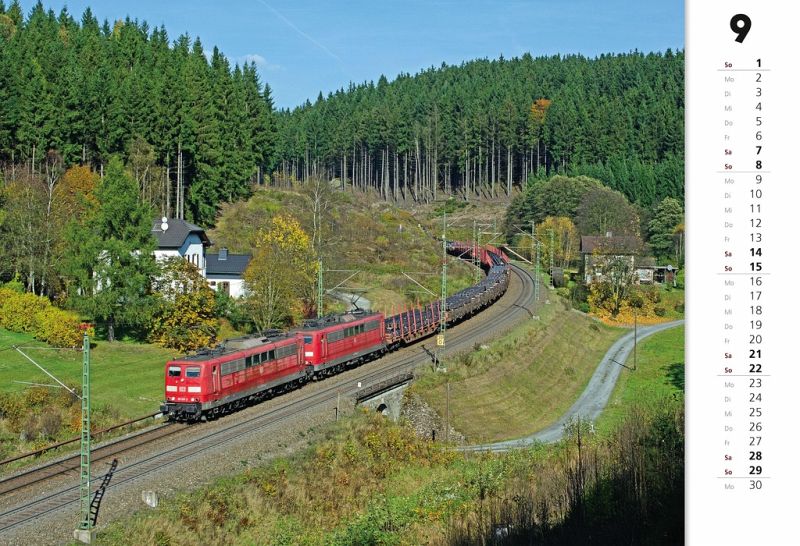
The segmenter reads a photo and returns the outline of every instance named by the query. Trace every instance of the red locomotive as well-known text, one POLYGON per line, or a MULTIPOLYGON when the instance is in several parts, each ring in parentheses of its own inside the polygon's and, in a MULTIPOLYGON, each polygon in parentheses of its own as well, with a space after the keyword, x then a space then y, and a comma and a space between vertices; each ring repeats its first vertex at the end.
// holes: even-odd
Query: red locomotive
POLYGON ((213 418, 244 406, 248 403, 265 399, 301 384, 308 379, 303 353, 302 337, 295 334, 274 333, 266 336, 261 335, 228 340, 219 348, 203 351, 166 363, 166 402, 160 410, 174 420, 187 421, 197 421, 202 416, 213 418))
POLYGON ((335 315, 305 322, 299 333, 303 335, 304 354, 307 365, 311 366, 315 377, 331 375, 342 371, 345 367, 359 364, 386 351, 385 334, 385 319, 383 313, 361 314, 348 313, 344 315, 335 315))

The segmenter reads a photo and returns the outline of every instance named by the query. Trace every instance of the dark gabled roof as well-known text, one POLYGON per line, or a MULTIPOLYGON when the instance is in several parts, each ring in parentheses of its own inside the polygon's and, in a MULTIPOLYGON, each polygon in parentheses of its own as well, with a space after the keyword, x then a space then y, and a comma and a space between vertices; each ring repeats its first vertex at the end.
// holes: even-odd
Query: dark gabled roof
POLYGON ((642 242, 637 236, 581 236, 581 253, 590 254, 597 252, 599 254, 639 254, 642 250, 642 242))
POLYGON ((245 255, 227 254, 227 259, 219 260, 219 254, 206 254, 206 275, 237 275, 241 276, 249 264, 251 257, 250 255, 245 255))
POLYGON ((168 229, 163 231, 161 219, 158 219, 153 222, 153 226, 152 230, 158 242, 158 249, 173 248, 180 248, 184 243, 189 235, 194 233, 199 236, 204 247, 210 246, 210 241, 202 228, 180 219, 167 219, 168 229))

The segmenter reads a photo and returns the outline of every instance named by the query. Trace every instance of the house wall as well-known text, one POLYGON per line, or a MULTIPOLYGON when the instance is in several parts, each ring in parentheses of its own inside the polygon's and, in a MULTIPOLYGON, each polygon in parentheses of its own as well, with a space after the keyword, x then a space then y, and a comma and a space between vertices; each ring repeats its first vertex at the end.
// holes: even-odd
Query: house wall
POLYGON ((221 275, 209 275, 206 277, 210 287, 216 291, 223 289, 221 283, 228 283, 229 290, 228 292, 231 297, 239 298, 245 295, 245 288, 243 279, 231 276, 221 275))
POLYGON ((205 255, 202 241, 198 235, 194 233, 188 236, 181 247, 177 249, 157 249, 154 253, 156 260, 163 260, 172 257, 179 257, 187 260, 194 264, 199 268, 201 275, 205 277, 206 273, 205 255))

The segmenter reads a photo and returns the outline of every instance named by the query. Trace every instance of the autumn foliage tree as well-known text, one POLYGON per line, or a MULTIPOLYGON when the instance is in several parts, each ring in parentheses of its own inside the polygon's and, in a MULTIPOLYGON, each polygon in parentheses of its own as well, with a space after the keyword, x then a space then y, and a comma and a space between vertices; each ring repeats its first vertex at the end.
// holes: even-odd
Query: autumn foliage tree
POLYGON ((62 228, 73 219, 80 221, 88 211, 97 207, 98 201, 94 192, 100 181, 100 176, 85 165, 76 165, 66 170, 55 190, 56 199, 54 205, 56 216, 62 228))
MULTIPOLYGON (((529 116, 529 123, 531 140, 531 144, 535 143, 536 147, 536 164, 534 173, 538 173, 540 163, 542 156, 542 133, 546 118, 547 113, 552 101, 545 98, 539 98, 534 101, 531 106, 529 116)), ((545 158, 547 153, 545 144, 544 154, 545 158)))
POLYGON ((158 294, 161 298, 150 329, 150 341, 171 348, 184 352, 212 346, 216 343, 218 327, 218 322, 214 316, 215 304, 215 294, 194 264, 179 258, 171 258, 161 263, 161 273, 158 283, 158 294))
POLYGON ((542 263, 549 264, 552 256, 553 263, 557 267, 568 267, 575 259, 579 251, 579 238, 577 228, 570 218, 561 216, 557 217, 550 216, 536 226, 536 235, 541 244, 540 259, 542 263))
POLYGON ((313 252, 312 241, 296 219, 288 215, 279 214, 273 218, 269 230, 259 230, 254 256, 244 276, 248 292, 247 302, 256 326, 262 330, 285 325, 293 320, 293 315, 299 315, 304 305, 303 299, 307 299, 311 292, 308 287, 313 287, 317 265, 313 252))
POLYGON ((609 316, 613 319, 618 316, 623 307, 627 304, 636 283, 636 274, 632 260, 625 256, 610 256, 606 262, 604 269, 604 277, 602 281, 592 283, 590 287, 589 304, 593 312, 601 316, 609 316))

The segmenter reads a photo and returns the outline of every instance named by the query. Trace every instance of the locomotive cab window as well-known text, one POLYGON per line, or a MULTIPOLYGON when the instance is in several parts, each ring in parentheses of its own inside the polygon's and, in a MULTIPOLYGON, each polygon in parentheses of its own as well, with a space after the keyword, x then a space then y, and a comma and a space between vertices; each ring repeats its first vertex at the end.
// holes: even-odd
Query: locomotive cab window
POLYGON ((187 367, 186 370, 186 377, 200 377, 200 371, 201 371, 200 367, 187 367))
POLYGON ((307 344, 311 344, 312 340, 312 336, 304 336, 303 339, 304 343, 307 344))
POLYGON ((181 368, 178 366, 170 366, 168 369, 168 376, 171 377, 180 377, 181 373, 181 368))

